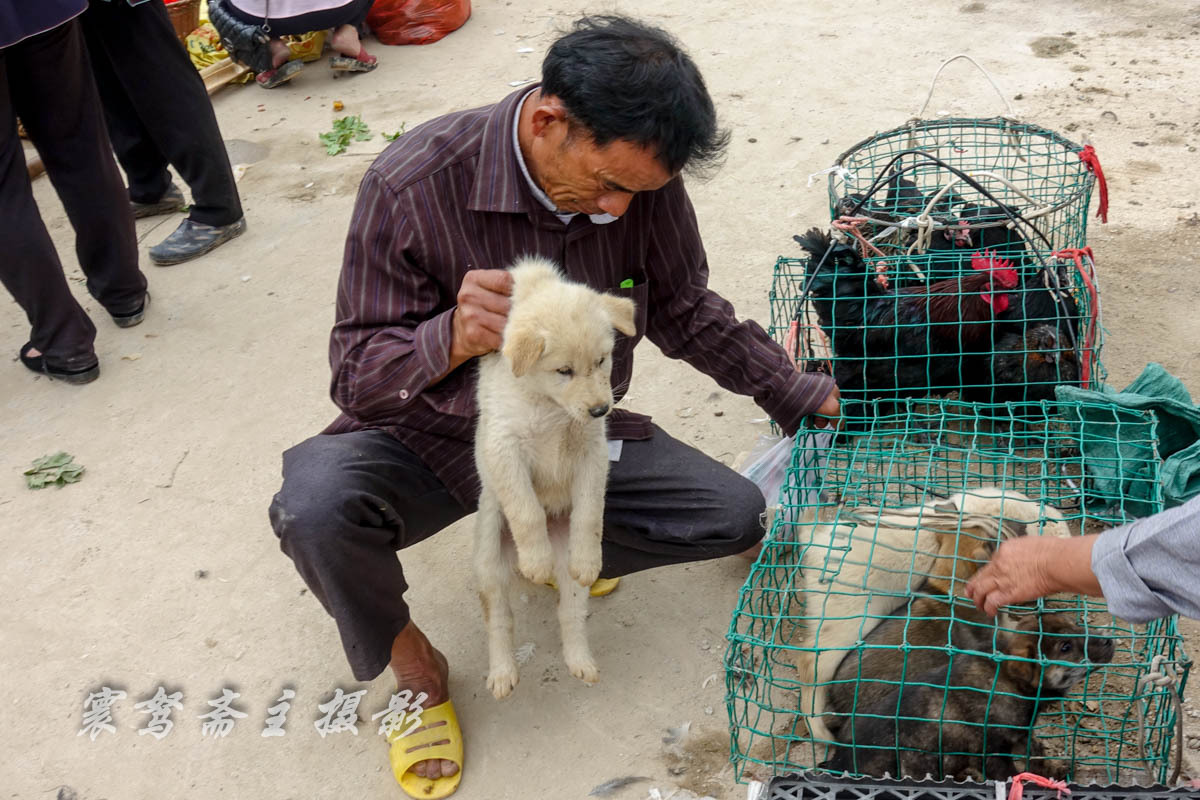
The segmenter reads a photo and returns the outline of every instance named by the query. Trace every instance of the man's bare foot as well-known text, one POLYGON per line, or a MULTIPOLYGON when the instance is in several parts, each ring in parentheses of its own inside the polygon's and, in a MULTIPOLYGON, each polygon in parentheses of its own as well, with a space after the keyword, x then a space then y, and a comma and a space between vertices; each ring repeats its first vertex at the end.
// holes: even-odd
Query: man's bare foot
MULTIPOLYGON (((396 678, 398 690, 410 689, 414 696, 424 691, 429 697, 422 706, 427 708, 438 705, 449 699, 448 684, 448 661, 429 641, 411 620, 406 627, 396 637, 392 646, 390 666, 396 678)), ((417 762, 411 769, 414 773, 423 778, 433 779, 453 776, 460 769, 453 761, 442 759, 431 759, 417 762)), ((414 752, 419 748, 449 743, 448 739, 412 748, 405 752, 414 752)), ((446 725, 443 721, 416 730, 446 725)))
POLYGON ((330 42, 332 48, 341 55, 356 58, 363 49, 357 30, 354 26, 347 24, 335 29, 330 42))

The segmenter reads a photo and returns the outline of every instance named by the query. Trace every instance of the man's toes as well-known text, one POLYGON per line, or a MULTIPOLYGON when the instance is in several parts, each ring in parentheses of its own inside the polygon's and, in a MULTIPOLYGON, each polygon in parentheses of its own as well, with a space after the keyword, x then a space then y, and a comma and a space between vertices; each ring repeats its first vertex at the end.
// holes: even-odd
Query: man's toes
POLYGON ((458 772, 458 766, 455 762, 448 760, 441 760, 441 777, 450 777, 458 772))

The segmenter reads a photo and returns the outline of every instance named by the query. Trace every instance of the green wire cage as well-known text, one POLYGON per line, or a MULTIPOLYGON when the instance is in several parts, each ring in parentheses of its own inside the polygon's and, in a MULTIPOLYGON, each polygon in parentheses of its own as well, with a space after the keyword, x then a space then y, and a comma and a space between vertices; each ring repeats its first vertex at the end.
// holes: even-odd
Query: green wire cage
MULTIPOLYGON (((1082 247, 1086 244, 1088 206, 1099 166, 1094 149, 1079 145, 1045 128, 1003 117, 918 120, 865 139, 844 152, 829 171, 830 218, 853 224, 881 255, 918 254, 940 249, 989 248, 1007 249, 1014 238, 1014 226, 1023 226, 1048 250, 1082 247)), ((1106 216, 1106 187, 1101 193, 1101 212, 1106 216)))
POLYGON ((1160 508, 1155 416, 1084 403, 1044 403, 1041 424, 1015 418, 1000 426, 973 406, 946 400, 905 399, 891 415, 872 420, 867 428, 830 434, 810 428, 799 432, 772 529, 740 595, 728 636, 726 682, 733 757, 740 779, 822 767, 853 774, 988 778, 1025 770, 1089 783, 1173 781, 1180 762, 1181 696, 1190 666, 1173 617, 1137 626, 1110 617, 1103 602, 1081 597, 1053 597, 991 620, 961 598, 962 583, 1000 540, 1013 535, 1073 535, 1127 520, 1124 492, 1093 481, 1091 475, 1116 471, 1142 483, 1151 511, 1160 508))
POLYGON ((801 370, 823 372, 834 376, 843 397, 843 416, 850 427, 861 427, 878 414, 887 414, 897 401, 907 397, 951 397, 970 402, 1026 406, 1037 415, 1037 402, 1055 399, 1055 387, 1063 384, 1095 388, 1103 381, 1101 312, 1097 279, 1089 251, 1072 251, 1068 257, 1027 249, 1019 259, 1002 258, 991 251, 968 254, 947 252, 863 259, 853 246, 832 241, 815 229, 802 238, 802 246, 817 254, 810 258, 779 258, 770 295, 771 334, 787 348, 801 370))

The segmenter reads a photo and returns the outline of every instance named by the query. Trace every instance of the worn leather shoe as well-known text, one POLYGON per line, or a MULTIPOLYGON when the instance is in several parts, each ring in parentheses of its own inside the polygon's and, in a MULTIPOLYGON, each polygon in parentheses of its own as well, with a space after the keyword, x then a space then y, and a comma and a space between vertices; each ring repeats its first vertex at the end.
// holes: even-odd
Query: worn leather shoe
POLYGON ((144 319, 146 309, 150 301, 150 295, 147 291, 143 296, 141 303, 135 309, 125 312, 109 312, 113 321, 118 327, 127 328, 135 326, 141 323, 144 319))
POLYGON ((149 203, 142 203, 131 201, 131 210, 135 218, 142 218, 181 211, 185 206, 184 196, 179 188, 172 182, 162 197, 157 201, 149 203))
POLYGON ((162 242, 149 250, 150 259, 158 266, 168 266, 184 262, 202 255, 246 231, 247 225, 244 217, 235 222, 224 226, 214 226, 196 222, 190 219, 183 220, 177 229, 162 242))
POLYGON ((51 378, 73 384, 84 384, 89 383, 97 379, 100 373, 98 361, 90 366, 72 369, 54 366, 46 362, 44 355, 30 356, 29 352, 33 347, 32 343, 28 342, 20 349, 19 356, 20 361, 29 369, 34 372, 46 375, 51 378))

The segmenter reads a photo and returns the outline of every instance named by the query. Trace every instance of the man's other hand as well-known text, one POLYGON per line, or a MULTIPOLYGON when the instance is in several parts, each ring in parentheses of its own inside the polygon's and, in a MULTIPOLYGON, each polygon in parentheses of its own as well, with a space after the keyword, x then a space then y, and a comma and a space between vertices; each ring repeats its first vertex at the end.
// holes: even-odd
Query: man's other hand
POLYGON ((841 423, 840 392, 835 385, 823 403, 814 413, 814 424, 818 427, 824 427, 839 428, 841 423))
POLYGON ((467 272, 457 295, 457 306, 453 314, 450 365, 452 370, 469 359, 500 349, 502 342, 502 334, 511 305, 512 277, 508 271, 497 269, 478 269, 467 272))

